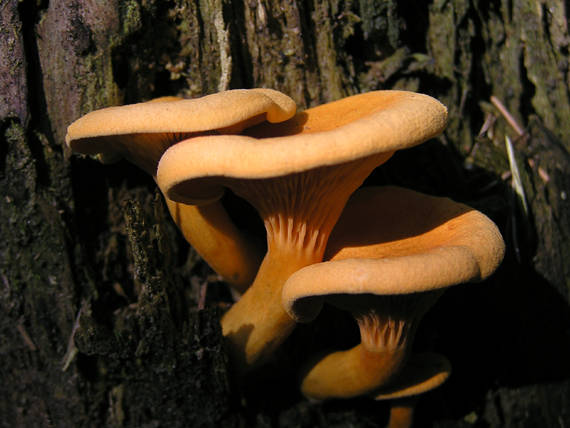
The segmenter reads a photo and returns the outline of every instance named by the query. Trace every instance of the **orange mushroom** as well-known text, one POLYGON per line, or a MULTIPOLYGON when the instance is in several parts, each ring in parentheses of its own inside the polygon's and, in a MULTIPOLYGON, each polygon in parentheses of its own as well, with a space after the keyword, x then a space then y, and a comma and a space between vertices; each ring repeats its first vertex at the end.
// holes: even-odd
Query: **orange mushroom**
MULTIPOLYGON (((290 118, 296 111, 295 103, 286 95, 270 89, 252 89, 248 90, 232 90, 194 99, 183 99, 176 97, 163 97, 148 102, 116 107, 111 107, 91 112, 74 122, 68 127, 66 142, 73 151, 86 154, 98 155, 103 162, 107 162, 125 158, 138 166, 155 178, 158 161, 167 148, 183 139, 187 139, 199 135, 238 133, 248 127, 265 121, 278 122, 290 118)), ((261 260, 261 250, 237 229, 219 201, 198 207, 179 204, 165 198, 170 213, 187 240, 212 268, 239 291, 243 292, 251 284, 261 260)))
POLYGON ((192 204, 208 203, 219 198, 227 188, 251 203, 258 211, 266 226, 268 250, 253 284, 237 303, 222 318, 223 333, 228 339, 238 371, 246 370, 265 359, 289 334, 296 324, 281 307, 281 287, 292 273, 306 266, 322 260, 329 235, 348 199, 375 167, 388 160, 394 151, 418 144, 440 133, 445 126, 447 110, 440 102, 425 95, 399 91, 378 91, 354 96, 306 110, 287 121, 275 125, 263 124, 248 129, 245 135, 200 137, 179 143, 166 151, 160 162, 157 175, 159 186, 168 197, 176 201, 192 204))
POLYGON ((416 328, 421 318, 447 286, 485 279, 498 267, 504 254, 504 242, 495 224, 480 212, 446 198, 434 197, 398 187, 370 187, 361 189, 351 198, 331 235, 325 256, 329 261, 310 265, 296 272, 287 281, 282 290, 283 305, 288 314, 297 321, 306 322, 314 319, 325 302, 351 312, 360 329, 361 343, 348 350, 330 353, 310 367, 303 379, 301 388, 304 395, 317 399, 353 397, 369 393, 391 382, 405 365, 416 328))

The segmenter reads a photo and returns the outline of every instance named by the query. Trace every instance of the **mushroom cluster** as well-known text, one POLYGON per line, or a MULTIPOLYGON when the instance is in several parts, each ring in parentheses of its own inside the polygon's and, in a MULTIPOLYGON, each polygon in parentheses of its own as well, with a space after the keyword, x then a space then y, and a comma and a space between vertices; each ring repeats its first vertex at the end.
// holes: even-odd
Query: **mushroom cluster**
POLYGON ((288 314, 298 322, 307 322, 315 319, 325 302, 347 311, 355 318, 360 331, 361 343, 351 349, 332 352, 318 359, 305 369, 301 385, 302 394, 313 399, 348 398, 366 394, 381 399, 401 399, 392 408, 390 426, 409 426, 397 421, 410 419, 414 410, 409 399, 404 406, 401 398, 420 394, 441 384, 450 372, 449 363, 441 356, 409 354, 419 321, 446 288, 455 285, 485 279, 499 266, 504 253, 504 242, 495 224, 483 214, 469 207, 446 198, 434 197, 398 187, 385 186, 360 188, 348 202, 329 240, 324 262, 305 267, 292 275, 283 286, 283 304, 288 314))
POLYGON ((296 321, 282 308, 281 297, 283 285, 292 274, 305 267, 322 261, 329 237, 348 199, 375 168, 388 160, 396 150, 414 146, 440 133, 446 123, 446 109, 440 102, 425 95, 400 91, 377 91, 349 97, 300 112, 290 119, 278 124, 263 123, 245 130, 244 135, 208 135, 185 140, 173 146, 164 153, 158 166, 157 181, 167 198, 183 203, 198 205, 218 200, 228 188, 255 207, 264 222, 267 234, 267 252, 252 284, 237 303, 232 306, 222 319, 223 334, 227 338, 236 369, 240 374, 265 361, 293 330, 296 321))
POLYGON ((411 343, 421 317, 431 307, 445 287, 486 278, 502 261, 503 241, 495 225, 482 214, 462 204, 396 187, 360 187, 369 174, 399 150, 414 146, 440 134, 446 125, 447 109, 430 96, 403 91, 377 91, 348 97, 296 113, 292 99, 276 91, 263 89, 229 91, 189 101, 170 97, 134 105, 104 109, 86 115, 68 127, 67 144, 76 152, 100 155, 102 161, 124 157, 155 177, 177 226, 206 261, 243 295, 222 317, 221 324, 238 377, 267 360, 288 336, 298 322, 315 320, 324 302, 350 312, 360 328, 361 343, 352 349, 332 352, 306 368, 300 390, 313 399, 346 398, 365 394, 393 400, 391 422, 395 426, 411 419, 412 409, 403 399, 428 390, 443 382, 450 373, 449 362, 436 354, 410 355, 411 343), (252 204, 265 225, 267 248, 265 255, 233 224, 219 200, 227 190, 252 204))

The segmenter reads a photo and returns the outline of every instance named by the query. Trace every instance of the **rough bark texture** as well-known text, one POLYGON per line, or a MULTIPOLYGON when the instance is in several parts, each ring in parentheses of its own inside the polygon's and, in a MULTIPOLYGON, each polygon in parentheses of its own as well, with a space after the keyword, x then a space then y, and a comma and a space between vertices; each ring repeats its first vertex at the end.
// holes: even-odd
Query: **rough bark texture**
POLYGON ((218 325, 219 307, 230 300, 224 283, 213 283, 206 267, 182 241, 169 218, 152 180, 125 162, 104 167, 93 160, 70 155, 63 144, 66 126, 84 113, 105 106, 141 101, 163 95, 197 96, 231 88, 264 86, 282 90, 303 108, 368 90, 395 88, 417 90, 440 98, 450 109, 450 123, 443 137, 399 154, 370 177, 368 184, 394 183, 464 201, 488 214, 500 227, 509 247, 500 271, 484 283, 450 290, 427 316, 418 334, 417 349, 438 351, 450 357, 455 373, 446 385, 421 399, 415 418, 419 426, 461 427, 474 426, 567 426, 570 422, 570 308, 570 123, 568 3, 552 0, 436 0, 429 2, 382 0, 220 0, 36 1, 0 0, 0 406, 0 426, 264 426, 380 426, 387 417, 386 405, 366 398, 314 405, 300 397, 293 379, 305 356, 325 346, 347 346, 353 332, 339 313, 324 314, 316 324, 298 329, 272 365, 245 387, 233 384, 218 325), (511 137, 528 208, 511 189, 504 136, 511 137), (525 132, 520 137, 489 99, 497 97, 525 132), (210 281, 205 308, 198 304, 198 291, 210 281), (324 328, 327 317, 335 328, 333 335, 324 328), (270 370, 281 365, 282 377, 270 370))

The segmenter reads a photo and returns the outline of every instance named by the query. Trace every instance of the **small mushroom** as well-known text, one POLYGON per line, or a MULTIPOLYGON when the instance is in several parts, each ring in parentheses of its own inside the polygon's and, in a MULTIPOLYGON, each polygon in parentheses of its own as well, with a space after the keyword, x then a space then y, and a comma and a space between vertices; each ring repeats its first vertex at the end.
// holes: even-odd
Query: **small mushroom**
POLYGON ((504 252, 504 242, 495 224, 480 212, 446 198, 430 196, 402 188, 388 186, 363 188, 353 195, 331 235, 325 258, 329 261, 311 265, 296 272, 287 280, 282 292, 284 308, 295 321, 306 322, 314 319, 325 302, 350 312, 356 320, 360 329, 361 343, 352 349, 330 353, 310 367, 303 379, 301 387, 303 394, 314 399, 345 398, 366 394, 391 382, 405 365, 416 328, 421 318, 446 287, 467 282, 482 280, 491 274, 501 262, 504 252))
MULTIPOLYGON (((87 114, 71 124, 67 130, 66 143, 73 151, 86 154, 98 155, 103 162, 107 162, 125 158, 138 166, 155 178, 159 159, 167 148, 181 140, 200 135, 238 133, 248 127, 265 121, 278 122, 290 118, 296 111, 295 102, 285 95, 272 89, 253 89, 249 90, 232 90, 194 99, 183 99, 176 97, 163 97, 147 102, 123 106, 105 108, 87 114)), ((218 201, 198 207, 179 204, 165 198, 171 215, 187 240, 213 269, 229 283, 242 292, 251 284, 261 260, 261 251, 235 227, 221 203, 218 201)))
POLYGON ((376 400, 391 400, 390 407, 390 414, 387 428, 408 428, 412 426, 415 407, 419 395, 426 393, 438 387, 446 381, 451 373, 451 365, 445 357, 438 353, 424 353, 412 355, 406 365, 390 385, 373 394, 376 400))
POLYGON ((248 201, 257 209, 266 226, 268 250, 252 286, 222 318, 223 334, 228 338, 237 370, 245 370, 264 360, 289 334, 296 324, 281 307, 281 287, 291 274, 305 266, 322 261, 329 235, 348 199, 375 167, 385 162, 397 150, 416 145, 440 133, 445 127, 447 112, 443 105, 429 96, 401 91, 379 91, 354 96, 309 109, 280 124, 263 124, 245 130, 247 135, 202 137, 179 143, 166 151, 160 162, 157 175, 159 185, 168 197, 177 201, 192 204, 207 203, 220 198, 226 188, 248 201))

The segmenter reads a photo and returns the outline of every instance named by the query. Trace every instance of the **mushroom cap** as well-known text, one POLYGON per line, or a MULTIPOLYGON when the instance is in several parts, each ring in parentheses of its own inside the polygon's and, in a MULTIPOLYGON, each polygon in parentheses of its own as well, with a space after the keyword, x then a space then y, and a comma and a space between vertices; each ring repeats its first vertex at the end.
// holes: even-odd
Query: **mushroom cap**
POLYGON ((193 138, 191 143, 183 141, 166 151, 160 162, 157 176, 159 185, 169 198, 181 202, 198 204, 214 200, 222 195, 224 186, 234 179, 260 179, 278 177, 383 154, 384 161, 396 150, 413 146, 441 133, 446 124, 447 110, 440 102, 426 95, 402 91, 377 91, 349 97, 300 112, 290 120, 276 125, 262 124, 247 130, 247 135, 226 135, 193 138))
MULTIPOLYGON (((296 113, 296 106, 293 100, 280 92, 270 89, 241 89, 228 91, 193 99, 184 99, 177 97, 162 97, 147 102, 123 106, 111 107, 91 112, 77 120, 68 127, 66 143, 72 150, 86 154, 97 154, 99 159, 105 163, 125 158, 154 177, 160 157, 169 146, 197 134, 241 132, 245 128, 266 120, 271 122, 289 119, 296 113)), ((186 239, 208 263, 230 283, 243 289, 249 285, 259 265, 260 250, 247 239, 234 225, 221 204, 214 204, 199 209, 174 203, 166 198, 166 202, 173 217, 186 239)))
POLYGON ((338 295, 395 295, 416 293, 439 289, 462 283, 481 280, 493 273, 502 260, 504 253, 504 243, 501 235, 495 224, 483 214, 469 207, 446 198, 430 196, 399 187, 386 186, 362 188, 352 196, 330 236, 325 256, 328 261, 308 266, 294 273, 283 286, 282 301, 285 309, 291 317, 298 321, 305 322, 315 319, 328 295, 338 301, 338 295))
POLYGON ((445 382, 451 374, 451 365, 448 359, 440 354, 428 352, 419 354, 413 354, 406 365, 390 385, 381 389, 373 394, 376 400, 383 400, 403 398, 418 395, 429 391, 436 388, 445 382))
POLYGON ((241 131, 240 122, 246 126, 248 120, 261 115, 270 122, 284 121, 294 115, 296 108, 294 101, 284 94, 272 89, 257 88, 231 90, 193 99, 183 99, 175 97, 163 97, 147 102, 121 106, 110 107, 90 112, 74 122, 67 128, 66 143, 72 150, 86 154, 97 154, 112 150, 114 142, 104 137, 136 134, 185 133, 194 133, 229 128, 232 133, 241 131))

